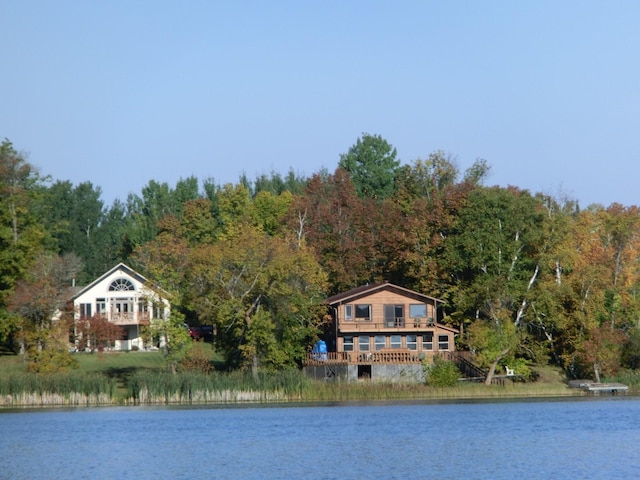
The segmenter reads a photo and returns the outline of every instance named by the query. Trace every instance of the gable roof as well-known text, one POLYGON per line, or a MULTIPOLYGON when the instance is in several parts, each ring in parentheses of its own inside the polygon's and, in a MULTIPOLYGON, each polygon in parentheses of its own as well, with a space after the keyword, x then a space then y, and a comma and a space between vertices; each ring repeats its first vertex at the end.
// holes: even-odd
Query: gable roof
POLYGON ((120 263, 115 266, 86 286, 77 291, 71 299, 74 300, 83 294, 87 291, 91 289, 107 277, 111 275, 118 270, 122 270, 124 274, 128 275, 143 284, 147 284, 148 280, 142 275, 137 272, 123 263, 120 263))
POLYGON ((435 303, 444 303, 443 300, 428 296, 406 288, 387 282, 379 282, 358 287, 342 293, 334 295, 326 299, 326 302, 330 305, 339 304, 365 297, 382 290, 392 291, 401 295, 423 301, 432 301, 435 303))

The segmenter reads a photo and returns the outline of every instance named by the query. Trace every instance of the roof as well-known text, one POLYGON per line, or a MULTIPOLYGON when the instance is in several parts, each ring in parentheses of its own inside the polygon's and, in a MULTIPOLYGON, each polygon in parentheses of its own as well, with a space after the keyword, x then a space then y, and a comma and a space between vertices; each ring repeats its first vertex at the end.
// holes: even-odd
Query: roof
POLYGON ((365 297, 382 290, 388 290, 405 296, 424 301, 430 301, 444 303, 443 300, 428 296, 412 290, 387 282, 379 282, 358 287, 343 293, 337 294, 326 299, 326 302, 330 305, 340 304, 349 301, 355 300, 359 298, 365 297))
POLYGON ((91 289, 97 284, 118 270, 122 270, 126 274, 144 284, 148 284, 148 280, 145 277, 123 263, 120 263, 115 266, 96 279, 88 285, 76 291, 71 300, 74 300, 83 294, 87 291, 91 289))

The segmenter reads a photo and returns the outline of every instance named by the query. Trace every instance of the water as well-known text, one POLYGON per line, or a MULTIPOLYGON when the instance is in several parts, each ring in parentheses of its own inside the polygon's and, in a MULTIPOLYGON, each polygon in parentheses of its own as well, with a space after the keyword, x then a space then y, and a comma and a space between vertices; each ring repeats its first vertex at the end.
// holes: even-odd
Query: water
POLYGON ((241 408, 99 408, 70 410, 8 411, 0 412, 0 479, 301 479, 464 479, 598 479, 637 478, 640 469, 640 400, 631 397, 572 401, 530 401, 477 403, 305 406, 280 406, 241 408))

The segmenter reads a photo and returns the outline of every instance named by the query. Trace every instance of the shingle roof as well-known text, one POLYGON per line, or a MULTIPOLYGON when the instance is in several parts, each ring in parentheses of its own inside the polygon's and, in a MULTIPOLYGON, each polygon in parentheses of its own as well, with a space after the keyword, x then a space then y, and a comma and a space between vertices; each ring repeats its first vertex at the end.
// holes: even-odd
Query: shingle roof
POLYGON ((387 282, 379 282, 377 283, 360 286, 345 292, 334 295, 326 299, 326 302, 330 305, 343 303, 348 300, 356 299, 362 297, 367 296, 380 290, 391 290, 406 296, 428 300, 443 303, 443 300, 428 296, 412 290, 387 282))

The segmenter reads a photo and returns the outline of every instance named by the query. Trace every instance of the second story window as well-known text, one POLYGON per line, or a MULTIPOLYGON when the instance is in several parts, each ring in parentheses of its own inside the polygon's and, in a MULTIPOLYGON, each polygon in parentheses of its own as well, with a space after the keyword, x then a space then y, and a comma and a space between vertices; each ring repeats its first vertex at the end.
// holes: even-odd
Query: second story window
POLYGON ((384 307, 384 319, 385 327, 390 328, 402 328, 405 326, 404 311, 404 305, 399 305, 385 304, 384 307))
POLYGON ((355 317, 356 321, 371 321, 371 305, 355 305, 355 317))
POLYGON ((131 291, 135 290, 133 283, 127 279, 123 278, 118 278, 111 283, 109 287, 109 291, 131 291))
POLYGON ((352 321, 353 319, 353 305, 346 305, 344 306, 345 320, 348 321, 352 321))
POLYGON ((418 318, 422 319, 427 317, 427 308, 426 304, 411 304, 409 308, 410 310, 410 317, 413 318, 418 318))

